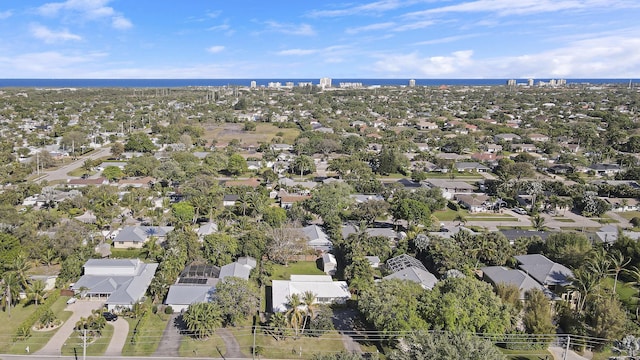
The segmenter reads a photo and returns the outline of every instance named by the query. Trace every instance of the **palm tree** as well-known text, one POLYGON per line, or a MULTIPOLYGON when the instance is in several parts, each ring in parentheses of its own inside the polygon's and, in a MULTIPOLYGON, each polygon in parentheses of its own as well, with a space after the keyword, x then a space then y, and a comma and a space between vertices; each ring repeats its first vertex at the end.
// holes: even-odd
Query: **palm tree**
POLYGON ((625 266, 626 266, 630 263, 631 259, 626 259, 619 251, 614 253, 610 253, 608 257, 610 261, 609 273, 614 275, 614 284, 612 296, 616 294, 617 283, 620 272, 624 270, 625 266))
POLYGON ((27 272, 31 269, 31 265, 23 254, 21 254, 16 257, 11 265, 11 272, 15 273, 20 283, 25 290, 28 285, 28 277, 27 272))
POLYGON ((631 270, 626 270, 631 276, 634 280, 634 281, 630 283, 630 285, 634 285, 638 289, 638 293, 636 297, 635 295, 636 301, 636 319, 637 321, 639 317, 640 305, 640 270, 638 267, 634 266, 631 270))
POLYGON ((465 225, 467 223, 467 219, 465 218, 463 214, 458 213, 454 218, 453 221, 459 222, 457 226, 465 225))
POLYGON ((316 314, 315 313, 315 308, 316 294, 311 291, 305 291, 302 296, 302 302, 306 308, 306 314, 302 328, 303 333, 307 323, 307 319, 310 321, 314 319, 316 314))
POLYGON ((281 312, 276 312, 270 316, 269 323, 269 331, 276 341, 283 339, 289 334, 288 320, 285 314, 281 312))
POLYGON ((576 305, 576 309, 581 312, 584 308, 587 298, 591 296, 593 292, 597 287, 599 283, 598 277, 592 272, 588 270, 578 269, 574 272, 574 278, 572 283, 571 288, 580 293, 580 297, 576 305))
POLYGON ((303 316, 303 311, 301 310, 302 302, 299 295, 294 293, 288 297, 288 304, 289 309, 286 313, 290 325, 294 330, 297 337, 298 333, 302 324, 303 316))
POLYGON ((536 230, 538 231, 542 231, 545 229, 545 225, 546 219, 539 214, 536 214, 535 216, 531 218, 532 227, 536 230))
POLYGON ((47 248, 41 253, 40 257, 40 261, 45 265, 48 267, 59 262, 59 258, 55 250, 51 248, 47 248))
POLYGON ((7 272, 3 275, 2 280, 1 303, 3 308, 10 314, 10 309, 13 303, 19 302, 20 281, 14 272, 7 272))
POLYGON ((26 294, 29 299, 35 302, 36 307, 45 297, 45 283, 41 280, 35 280, 31 285, 26 288, 26 294))

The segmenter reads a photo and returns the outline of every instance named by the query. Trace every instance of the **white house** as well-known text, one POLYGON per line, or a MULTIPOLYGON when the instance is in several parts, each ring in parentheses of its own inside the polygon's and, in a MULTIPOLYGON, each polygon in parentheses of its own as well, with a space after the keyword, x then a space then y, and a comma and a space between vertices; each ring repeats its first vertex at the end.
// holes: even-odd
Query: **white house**
POLYGON ((106 306, 110 311, 125 308, 130 308, 133 304, 143 300, 146 291, 152 280, 158 265, 157 263, 144 263, 138 259, 89 259, 84 266, 84 274, 72 287, 75 293, 79 293, 83 296, 106 298, 106 306))
POLYGON ((305 292, 309 291, 315 294, 316 298, 315 303, 325 304, 338 303, 343 303, 352 297, 346 281, 333 281, 330 275, 291 275, 290 280, 272 280, 272 312, 285 312, 288 308, 287 304, 291 295, 296 294, 302 296, 305 292))

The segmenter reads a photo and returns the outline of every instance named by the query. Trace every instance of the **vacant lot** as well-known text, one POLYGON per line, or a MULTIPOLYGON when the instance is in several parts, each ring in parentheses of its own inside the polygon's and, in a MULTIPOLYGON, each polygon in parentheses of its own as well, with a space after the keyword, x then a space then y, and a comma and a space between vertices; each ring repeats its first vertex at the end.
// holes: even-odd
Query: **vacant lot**
POLYGON ((242 145, 257 145, 261 143, 270 143, 275 137, 280 137, 282 143, 292 144, 300 132, 298 129, 290 128, 280 128, 268 123, 257 123, 256 131, 243 131, 244 124, 219 124, 206 126, 204 137, 207 141, 215 140, 220 144, 225 144, 234 139, 239 140, 242 145), (281 133, 281 137, 277 135, 281 133))
POLYGON ((300 262, 291 263, 287 266, 281 265, 273 265, 271 273, 271 280, 289 280, 291 275, 325 275, 325 273, 318 268, 315 261, 298 261, 300 262))

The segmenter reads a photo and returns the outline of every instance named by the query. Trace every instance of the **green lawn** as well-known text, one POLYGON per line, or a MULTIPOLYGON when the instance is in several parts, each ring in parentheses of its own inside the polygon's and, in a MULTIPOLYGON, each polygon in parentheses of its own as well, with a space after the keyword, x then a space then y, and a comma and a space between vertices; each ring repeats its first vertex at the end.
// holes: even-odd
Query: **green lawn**
MULTIPOLYGON (((7 350, 8 353, 17 354, 24 354, 27 346, 29 347, 31 353, 35 352, 42 348, 59 329, 59 327, 48 331, 38 331, 32 330, 31 337, 23 341, 14 341, 7 350)), ((66 306, 66 301, 70 298, 65 296, 59 298, 51 307, 51 309, 58 319, 64 322, 72 315, 72 312, 64 310, 66 306)))
POLYGON ((630 211, 628 212, 618 212, 617 214, 622 217, 628 220, 630 220, 635 217, 640 217, 640 211, 630 211))
POLYGON ((138 320, 136 319, 127 318, 129 325, 129 332, 127 338, 128 340, 123 348, 122 353, 123 356, 149 356, 154 353, 158 346, 165 328, 170 317, 171 316, 163 313, 150 314, 149 317, 137 331, 139 332, 138 343, 132 344, 129 340, 131 339, 138 320))
MULTIPOLYGON (((111 340, 113 334, 114 328, 111 324, 107 324, 102 332, 102 336, 87 345, 87 356, 99 356, 104 354, 111 340)), ((83 353, 83 342, 79 332, 74 332, 67 340, 63 346, 61 352, 63 356, 74 356, 81 357, 83 353)))
POLYGON ((287 266, 281 265, 273 265, 271 275, 271 280, 289 280, 291 275, 324 275, 325 273, 319 269, 318 269, 315 261, 298 261, 300 262, 291 263, 287 266))
MULTIPOLYGON (((297 339, 290 337, 286 339, 277 341, 271 336, 261 332, 256 333, 256 348, 261 348, 263 358, 280 359, 308 359, 313 358, 313 354, 324 353, 333 353, 343 351, 344 347, 341 337, 336 331, 332 331, 320 337, 310 337, 302 336, 297 339)), ((236 338, 240 344, 241 349, 245 355, 251 356, 252 343, 253 339, 250 327, 245 332, 236 334, 236 338)))
POLYGON ((519 221, 516 218, 508 216, 479 216, 477 217, 469 216, 465 218, 468 221, 519 221))
POLYGON ((12 347, 12 340, 17 329, 22 323, 35 309, 35 305, 30 305, 18 304, 5 311, 0 312, 0 338, 5 340, 0 342, 0 353, 7 353, 7 350, 12 347))
POLYGON ((226 348, 224 342, 218 335, 214 334, 213 336, 205 340, 199 340, 185 336, 181 343, 179 351, 180 356, 185 357, 205 357, 220 358, 226 353, 226 348))
POLYGON ((563 217, 555 217, 551 218, 555 221, 560 222, 570 223, 575 222, 574 220, 569 218, 563 217))
POLYGON ((459 211, 455 211, 447 207, 445 210, 436 211, 432 213, 438 220, 443 221, 453 221, 456 217, 457 215, 461 215, 465 218, 469 217, 469 213, 468 211, 464 209, 460 209, 459 211))
POLYGON ((96 171, 86 171, 86 170, 82 168, 78 168, 67 173, 68 176, 72 176, 79 177, 85 174, 93 175, 97 173, 96 171))

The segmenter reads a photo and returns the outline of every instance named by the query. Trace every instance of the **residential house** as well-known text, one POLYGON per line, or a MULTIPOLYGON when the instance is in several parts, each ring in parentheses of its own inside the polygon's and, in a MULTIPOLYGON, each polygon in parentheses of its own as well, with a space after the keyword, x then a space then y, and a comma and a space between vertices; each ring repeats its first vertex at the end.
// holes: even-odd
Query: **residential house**
POLYGON ((476 172, 485 173, 490 171, 490 168, 476 162, 457 162, 456 161, 455 166, 458 172, 476 172))
POLYGON ((484 194, 456 194, 454 198, 456 199, 461 206, 467 209, 472 213, 481 212, 486 212, 493 209, 495 203, 491 201, 490 197, 484 194))
POLYGON ((512 144, 511 147, 514 152, 519 153, 528 152, 526 153, 535 152, 539 149, 533 144, 512 144))
POLYGON ((256 188, 261 184, 259 179, 253 178, 249 178, 251 179, 241 180, 229 180, 224 183, 225 187, 240 186, 245 186, 249 187, 256 188))
POLYGON ((256 259, 249 257, 243 257, 238 259, 238 261, 225 265, 220 268, 219 277, 220 281, 221 281, 228 277, 235 277, 247 280, 249 279, 250 273, 257 265, 256 259))
POLYGON ((280 207, 286 209, 290 209, 294 204, 305 200, 311 198, 311 195, 287 194, 289 193, 284 192, 284 195, 281 191, 278 195, 278 198, 280 202, 280 207))
POLYGON ((494 141, 497 142, 502 141, 511 142, 515 140, 520 140, 521 138, 520 136, 512 133, 505 133, 501 134, 498 134, 494 136, 494 141))
POLYGON ((371 267, 375 269, 379 268, 381 260, 380 259, 378 256, 365 256, 365 259, 370 263, 371 267))
POLYGON ((184 269, 178 277, 175 284, 170 286, 168 293, 164 302, 165 305, 171 306, 174 312, 185 312, 190 305, 195 303, 210 302, 215 292, 215 285, 219 282, 220 268, 214 265, 200 264, 191 264, 184 269))
POLYGON ((218 227, 216 223, 211 222, 207 222, 199 227, 197 230, 198 239, 202 242, 203 241, 205 236, 213 234, 217 232, 218 232, 218 227))
POLYGON ((69 179, 67 182, 68 187, 75 188, 89 186, 96 186, 107 185, 110 183, 109 182, 106 178, 102 177, 97 177, 99 178, 73 179, 69 179))
POLYGON ((335 303, 340 304, 344 303, 352 297, 346 281, 333 281, 330 275, 291 275, 290 280, 272 280, 272 295, 271 308, 273 312, 287 312, 289 299, 292 295, 297 294, 301 296, 306 292, 311 292, 316 295, 315 303, 324 304, 331 304, 335 303))
POLYGON ((604 197, 603 200, 611 205, 611 211, 617 212, 640 211, 640 204, 638 200, 634 198, 610 198, 604 197))
POLYGON ((486 152, 491 153, 497 153, 503 150, 503 149, 502 145, 496 144, 487 144, 486 147, 486 152))
POLYGON ((272 144, 270 147, 271 150, 276 151, 292 151, 293 149, 293 145, 285 144, 272 144))
POLYGON ((538 237, 543 240, 547 240, 546 239, 555 232, 547 231, 526 230, 518 229, 501 229, 500 232, 513 244, 514 241, 519 238, 525 238, 538 237))
POLYGON ((307 240, 307 245, 312 248, 323 252, 327 252, 332 249, 332 243, 328 235, 324 232, 322 228, 316 225, 310 225, 300 229, 304 238, 307 240))
POLYGON ((591 171, 595 172, 596 175, 603 176, 612 176, 622 171, 621 167, 617 164, 607 164, 601 163, 603 164, 591 164, 587 169, 587 171, 591 170, 591 171))
POLYGON ((223 205, 224 207, 228 207, 235 206, 240 196, 236 194, 227 194, 223 195, 223 205))
POLYGON ((365 203, 371 201, 384 201, 384 197, 380 195, 374 194, 353 194, 349 196, 351 197, 350 198, 354 199, 356 203, 365 203))
POLYGON ((125 179, 118 180, 118 188, 126 188, 130 187, 137 188, 149 188, 155 184, 156 179, 152 177, 149 176, 145 177, 125 179))
POLYGON ((426 185, 431 188, 439 188, 442 192, 443 197, 449 200, 453 199, 455 194, 472 194, 476 187, 468 183, 462 181, 458 181, 442 179, 430 179, 425 181, 426 185))
POLYGON ((545 142, 549 141, 549 137, 546 135, 541 134, 537 133, 533 133, 526 136, 532 141, 539 142, 545 142))
POLYGON ((520 255, 515 257, 519 264, 518 267, 528 274, 538 282, 547 288, 553 291, 563 288, 571 284, 571 278, 573 278, 573 272, 563 265, 554 262, 542 255, 538 254, 530 254, 526 255, 520 255))
MULTIPOLYGON (((388 238, 390 242, 394 243, 399 239, 401 235, 391 227, 374 227, 370 228, 366 228, 365 231, 366 234, 371 237, 383 237, 388 238)), ((351 224, 347 224, 342 226, 341 232, 344 240, 350 235, 357 233, 359 230, 355 225, 351 224)))
POLYGON ((168 233, 169 233, 175 228, 168 226, 128 226, 123 228, 113 240, 113 244, 114 248, 128 249, 129 248, 141 248, 149 239, 154 238, 159 243, 164 242, 168 233))
POLYGON ((90 297, 106 298, 105 304, 109 311, 124 309, 130 309, 133 304, 142 301, 158 267, 158 263, 144 263, 138 259, 90 259, 83 265, 84 273, 79 280, 72 285, 71 289, 76 293, 90 297))
POLYGON ((417 122, 416 127, 419 130, 435 130, 439 128, 439 127, 436 123, 427 121, 425 120, 421 120, 417 122))
POLYGON ((548 293, 548 290, 525 272, 518 269, 511 269, 501 266, 493 266, 481 268, 481 279, 495 286, 502 284, 516 286, 520 291, 520 300, 525 301, 525 292, 535 289, 548 293))
POLYGON ((387 260, 386 266, 393 273, 383 278, 385 280, 397 279, 401 280, 410 281, 420 284, 425 289, 431 290, 434 287, 438 280, 434 275, 427 271, 424 265, 417 259, 405 254, 387 260))

